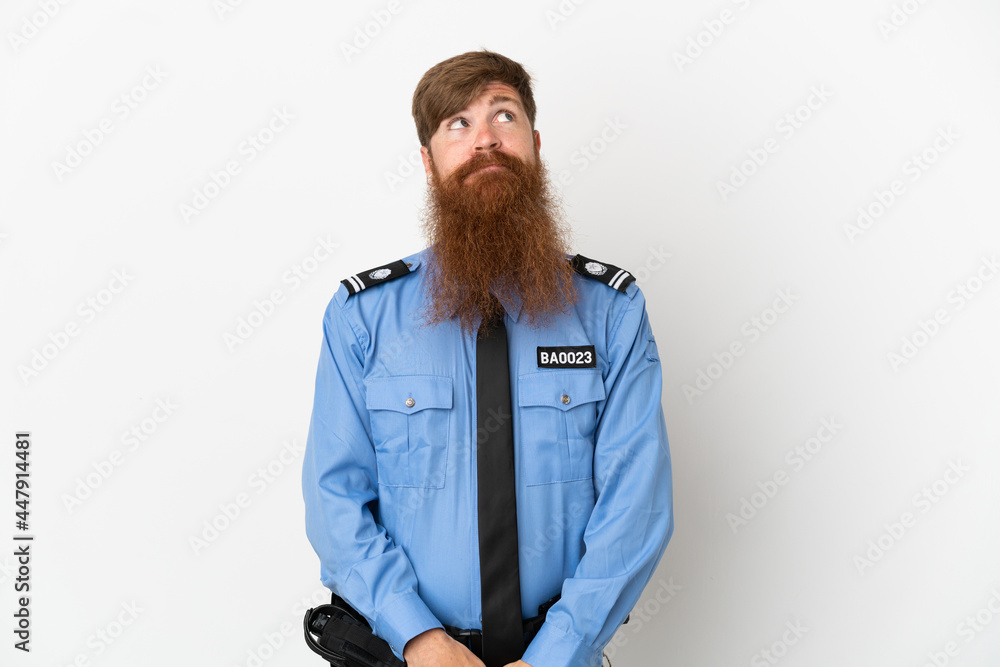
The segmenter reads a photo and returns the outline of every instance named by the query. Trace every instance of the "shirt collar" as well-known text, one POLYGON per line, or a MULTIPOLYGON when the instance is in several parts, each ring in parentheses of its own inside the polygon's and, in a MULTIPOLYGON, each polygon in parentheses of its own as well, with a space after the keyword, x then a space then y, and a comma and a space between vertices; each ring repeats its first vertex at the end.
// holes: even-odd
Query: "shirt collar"
POLYGON ((508 298, 499 297, 502 305, 507 313, 514 322, 518 321, 522 303, 520 295, 515 293, 508 298))

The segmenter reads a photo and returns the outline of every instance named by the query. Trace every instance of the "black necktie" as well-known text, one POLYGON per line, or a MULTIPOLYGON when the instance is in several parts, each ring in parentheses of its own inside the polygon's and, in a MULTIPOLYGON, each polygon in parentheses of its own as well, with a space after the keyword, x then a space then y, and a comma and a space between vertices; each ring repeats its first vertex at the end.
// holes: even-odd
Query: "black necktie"
POLYGON ((501 314, 498 321, 481 324, 477 340, 477 458, 479 537, 481 575, 482 631, 483 660, 486 667, 502 667, 521 658, 524 652, 519 579, 513 431, 506 328, 501 314))

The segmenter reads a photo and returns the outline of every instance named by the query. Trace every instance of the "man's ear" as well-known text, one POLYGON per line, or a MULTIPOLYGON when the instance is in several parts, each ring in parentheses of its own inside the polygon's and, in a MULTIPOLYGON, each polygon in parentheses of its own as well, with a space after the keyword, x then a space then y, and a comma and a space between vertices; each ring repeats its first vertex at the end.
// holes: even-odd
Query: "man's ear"
POLYGON ((536 149, 537 150, 535 151, 540 150, 541 143, 540 134, 538 130, 534 130, 533 132, 534 136, 534 141, 536 149))
POLYGON ((420 152, 426 176, 429 182, 433 176, 432 163, 432 159, 429 148, 425 146, 421 146, 420 152))

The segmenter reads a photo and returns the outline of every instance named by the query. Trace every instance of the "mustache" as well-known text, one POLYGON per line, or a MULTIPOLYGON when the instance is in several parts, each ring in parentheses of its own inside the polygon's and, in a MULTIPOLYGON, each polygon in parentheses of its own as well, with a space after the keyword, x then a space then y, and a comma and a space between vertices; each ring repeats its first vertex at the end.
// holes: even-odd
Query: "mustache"
POLYGON ((499 166, 504 167, 516 173, 522 173, 527 167, 526 163, 515 156, 499 151, 493 151, 478 153, 454 170, 453 177, 456 181, 460 182, 473 173, 485 167, 492 166, 499 166))

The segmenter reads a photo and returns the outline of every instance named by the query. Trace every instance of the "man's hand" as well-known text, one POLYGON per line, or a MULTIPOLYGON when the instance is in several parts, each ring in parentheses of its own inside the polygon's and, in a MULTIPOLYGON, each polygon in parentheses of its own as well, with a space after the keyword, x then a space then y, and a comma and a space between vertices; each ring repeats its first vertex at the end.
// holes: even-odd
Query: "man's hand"
POLYGON ((484 663, 464 645, 452 638, 441 628, 432 628, 410 639, 404 647, 403 656, 408 667, 485 667, 484 663))
POLYGON ((516 661, 518 662, 510 663, 504 667, 532 667, 531 665, 521 660, 516 661))

